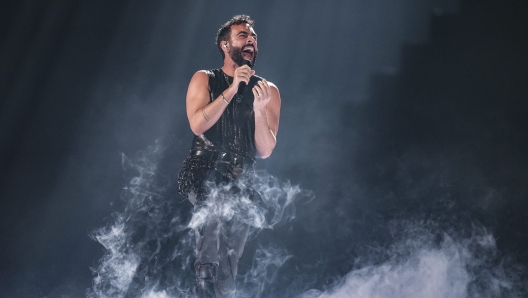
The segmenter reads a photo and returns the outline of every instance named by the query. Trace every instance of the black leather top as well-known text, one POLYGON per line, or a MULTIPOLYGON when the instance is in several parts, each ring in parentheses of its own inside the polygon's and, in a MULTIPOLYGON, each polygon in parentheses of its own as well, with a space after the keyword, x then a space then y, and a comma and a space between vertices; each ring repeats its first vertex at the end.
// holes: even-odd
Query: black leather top
MULTIPOLYGON (((255 120, 253 106, 254 97, 251 89, 261 78, 257 76, 252 76, 249 83, 242 96, 235 95, 218 121, 209 129, 201 135, 194 137, 191 150, 199 150, 229 152, 251 157, 256 157, 256 151, 254 138, 255 124, 255 120)), ((219 97, 222 92, 227 89, 234 79, 227 75, 220 69, 208 70, 210 97, 211 102, 219 97)))

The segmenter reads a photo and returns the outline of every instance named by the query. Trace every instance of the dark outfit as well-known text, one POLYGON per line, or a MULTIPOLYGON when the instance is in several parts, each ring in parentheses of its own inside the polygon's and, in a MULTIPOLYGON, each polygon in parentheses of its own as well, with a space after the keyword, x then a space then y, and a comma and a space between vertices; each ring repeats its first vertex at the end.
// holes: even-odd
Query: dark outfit
MULTIPOLYGON (((262 78, 253 75, 242 96, 236 95, 227 107, 218 121, 209 129, 200 136, 195 136, 192 143, 191 153, 184 163, 178 179, 180 193, 191 201, 195 206, 195 211, 212 205, 219 209, 235 197, 244 196, 252 200, 253 194, 248 177, 254 168, 256 152, 254 137, 255 125, 253 106, 254 97, 250 89, 262 78), (221 186, 222 191, 215 191, 213 195, 209 195, 212 187, 221 186)), ((214 291, 217 297, 223 297, 234 294, 238 260, 242 253, 249 231, 249 226, 239 217, 244 214, 237 214, 227 219, 217 212, 207 212, 207 220, 195 231, 196 239, 196 260, 195 265, 199 290, 206 283, 214 283, 214 291)), ((220 69, 207 71, 209 79, 210 102, 214 101, 232 82, 233 78, 227 75, 220 69)), ((208 296, 213 294, 210 288, 208 296)))

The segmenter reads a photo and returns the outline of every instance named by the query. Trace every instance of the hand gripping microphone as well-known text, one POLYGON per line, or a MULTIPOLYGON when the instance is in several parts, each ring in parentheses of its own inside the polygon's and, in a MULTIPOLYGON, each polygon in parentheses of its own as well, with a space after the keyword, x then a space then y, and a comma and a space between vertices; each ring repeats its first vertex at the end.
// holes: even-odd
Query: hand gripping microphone
MULTIPOLYGON (((243 94, 244 94, 247 88, 247 84, 243 81, 239 83, 239 85, 237 93, 237 97, 236 102, 239 103, 241 102, 243 94)), ((244 65, 246 65, 250 67, 251 69, 251 61, 249 60, 244 60, 244 65)))

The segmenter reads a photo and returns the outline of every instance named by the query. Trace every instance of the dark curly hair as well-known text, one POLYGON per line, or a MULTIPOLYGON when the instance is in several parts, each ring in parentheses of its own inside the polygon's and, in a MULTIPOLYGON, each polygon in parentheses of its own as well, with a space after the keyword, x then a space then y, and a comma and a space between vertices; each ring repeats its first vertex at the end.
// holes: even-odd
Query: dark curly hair
POLYGON ((225 53, 222 51, 221 46, 221 42, 224 41, 228 41, 230 37, 231 31, 231 27, 232 25, 247 24, 253 27, 254 23, 254 21, 250 19, 250 16, 246 15, 236 15, 230 20, 224 24, 222 26, 217 32, 216 43, 219 50, 222 55, 222 58, 225 58, 225 53))

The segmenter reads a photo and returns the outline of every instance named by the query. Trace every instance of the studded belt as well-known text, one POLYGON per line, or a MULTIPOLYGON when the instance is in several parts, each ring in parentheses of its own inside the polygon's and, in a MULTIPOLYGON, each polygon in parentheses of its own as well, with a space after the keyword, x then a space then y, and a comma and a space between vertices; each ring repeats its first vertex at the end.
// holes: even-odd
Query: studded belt
POLYGON ((213 151, 195 150, 191 150, 191 155, 204 157, 212 161, 229 163, 234 165, 251 166, 255 165, 255 159, 247 156, 242 155, 229 152, 213 151))

